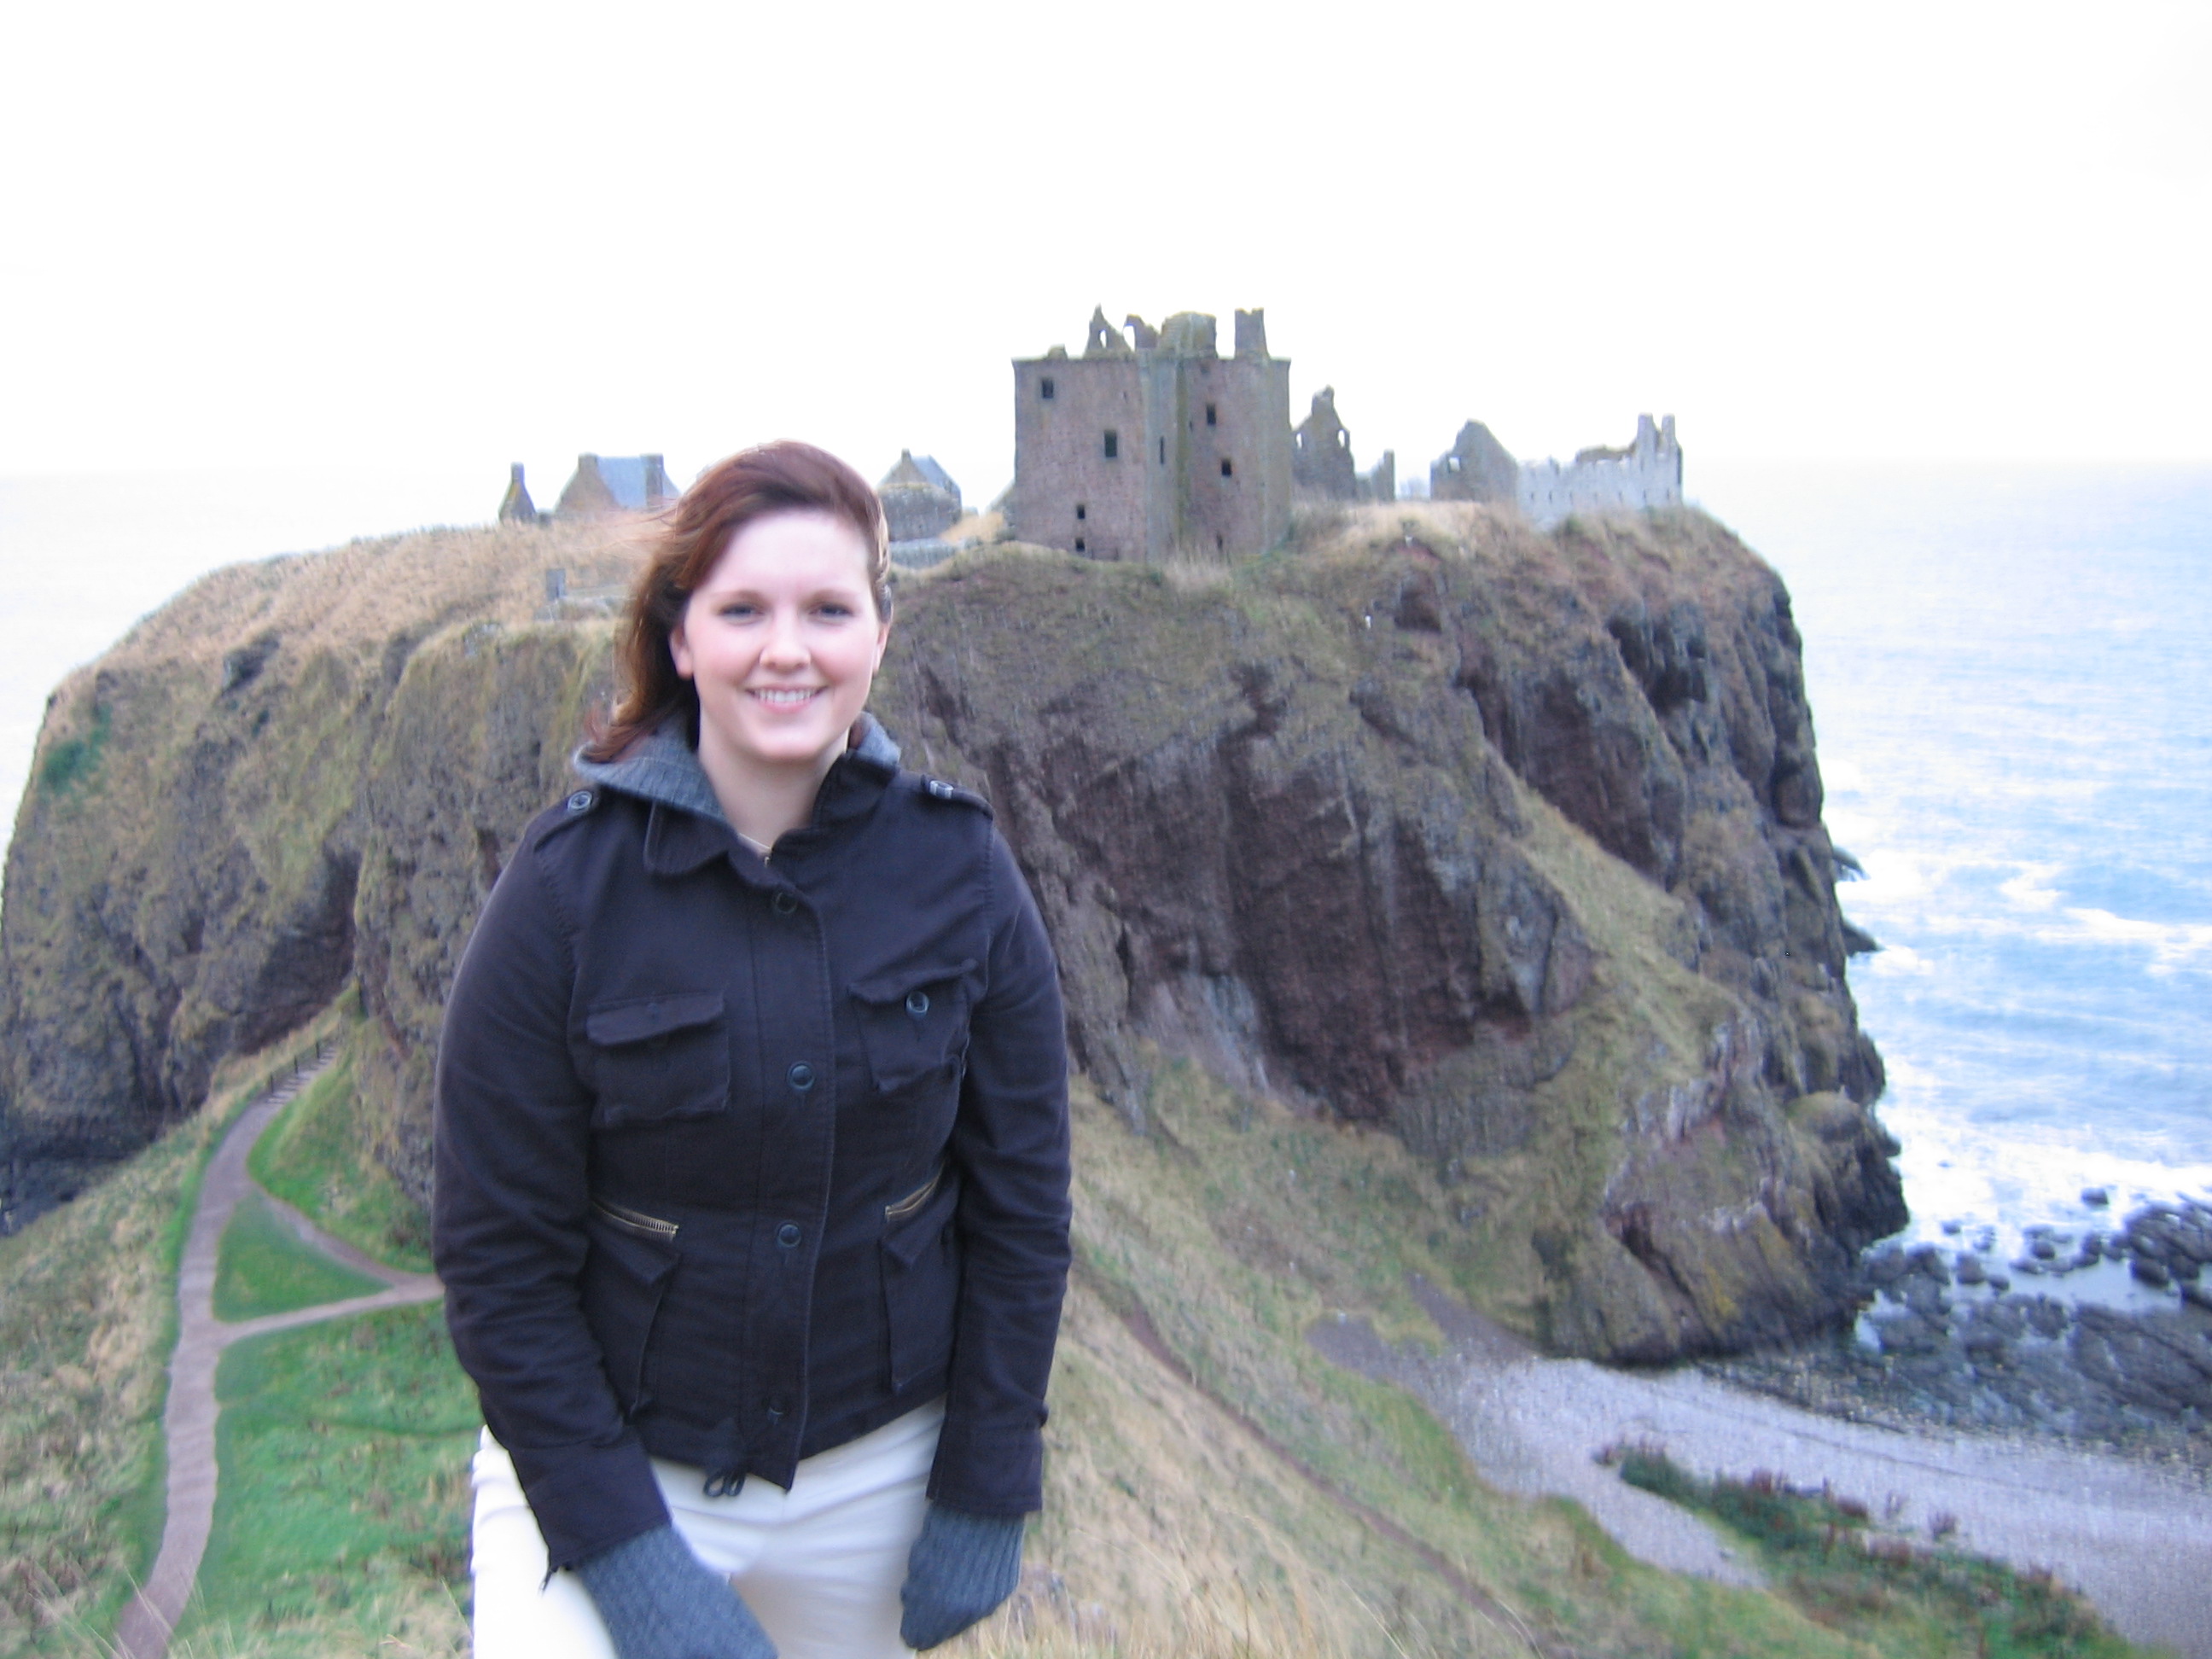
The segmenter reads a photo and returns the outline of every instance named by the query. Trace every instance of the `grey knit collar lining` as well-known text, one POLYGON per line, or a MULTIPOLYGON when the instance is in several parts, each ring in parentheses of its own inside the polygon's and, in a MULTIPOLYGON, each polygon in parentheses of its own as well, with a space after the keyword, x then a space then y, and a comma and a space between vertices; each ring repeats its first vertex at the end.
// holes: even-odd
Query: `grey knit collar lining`
MULTIPOLYGON (((684 738, 682 722, 671 720, 614 761, 603 763, 586 760, 580 749, 571 761, 574 770, 586 782, 675 807, 719 823, 727 823, 710 782, 693 748, 684 738)), ((839 761, 858 761, 890 774, 896 771, 902 755, 896 744, 872 715, 863 712, 856 726, 860 738, 839 761)))

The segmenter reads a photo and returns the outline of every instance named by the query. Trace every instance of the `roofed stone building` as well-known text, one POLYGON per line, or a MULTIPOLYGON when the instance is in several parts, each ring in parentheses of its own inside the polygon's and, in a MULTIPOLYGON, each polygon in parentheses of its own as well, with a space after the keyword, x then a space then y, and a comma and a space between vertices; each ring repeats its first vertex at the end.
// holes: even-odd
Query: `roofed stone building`
POLYGON ((958 521, 963 511, 959 487, 932 457, 915 458, 909 451, 902 451, 899 461, 878 485, 878 495, 883 504, 890 540, 895 544, 935 539, 958 521))
POLYGON ((1012 529, 1021 539, 1102 559, 1157 562, 1182 550, 1243 556, 1265 551, 1287 532, 1293 486, 1287 362, 1268 355, 1262 310, 1236 312, 1233 356, 1220 356, 1213 316, 1177 313, 1156 331, 1131 316, 1128 338, 1108 324, 1102 308, 1095 310, 1081 358, 1057 346, 1040 359, 1016 360, 1016 463, 1012 529))
POLYGON ((661 454, 607 458, 583 453, 556 507, 553 516, 566 519, 605 516, 616 514, 652 512, 675 501, 678 494, 668 478, 661 454))
POLYGON ((511 463, 510 481, 498 512, 498 520, 502 523, 540 524, 544 517, 536 507, 526 485, 524 463, 511 463))

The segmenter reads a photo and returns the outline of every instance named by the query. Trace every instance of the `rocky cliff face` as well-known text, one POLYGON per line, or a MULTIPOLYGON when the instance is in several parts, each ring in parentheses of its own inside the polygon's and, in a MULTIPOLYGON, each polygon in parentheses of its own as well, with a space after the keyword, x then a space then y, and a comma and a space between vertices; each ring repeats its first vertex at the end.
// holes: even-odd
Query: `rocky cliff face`
MULTIPOLYGON (((1739 1346, 1832 1321, 1846 1304, 1850 1255, 1905 1218, 1887 1140, 1870 1115, 1881 1063, 1856 1026, 1795 631, 1781 584, 1721 528, 1692 514, 1538 534, 1481 509, 1440 507, 1310 520, 1293 548, 1232 572, 1113 567, 1012 548, 967 557, 906 584, 877 707, 916 766, 981 788, 1029 872, 1062 957, 1075 1057, 1141 1132, 1149 1084, 1163 1062, 1193 1058, 1242 1089, 1405 1137, 1459 1198, 1447 1243, 1469 1295, 1564 1351, 1639 1360, 1739 1346)), ((352 974, 375 1021, 362 1071, 386 1161, 419 1193, 427 1180, 428 1078, 443 994, 473 917, 520 824, 558 792, 585 701, 604 687, 607 623, 532 617, 543 567, 619 556, 512 531, 332 555, 213 577, 59 694, 9 863, 0 975, 16 1202, 32 1201, 194 1104, 213 1060, 298 1018, 352 974), (361 605, 357 593, 397 561, 419 573, 406 603, 361 605)))

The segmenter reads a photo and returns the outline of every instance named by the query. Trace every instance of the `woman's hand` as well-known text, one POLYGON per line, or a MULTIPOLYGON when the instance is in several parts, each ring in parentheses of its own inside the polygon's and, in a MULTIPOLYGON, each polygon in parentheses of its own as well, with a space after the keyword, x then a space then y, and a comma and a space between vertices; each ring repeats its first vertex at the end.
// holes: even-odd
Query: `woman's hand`
POLYGON ((902 1589, 902 1639, 917 1650, 936 1647, 994 1613, 1012 1594, 1018 1583, 1024 1523, 1022 1517, 993 1517, 973 1515, 932 1502, 927 1507, 922 1528, 910 1553, 908 1575, 902 1589))
POLYGON ((726 1580, 700 1562, 671 1526, 665 1525, 583 1559, 574 1569, 595 1602, 620 1659, 776 1659, 776 1650, 744 1602, 726 1580))

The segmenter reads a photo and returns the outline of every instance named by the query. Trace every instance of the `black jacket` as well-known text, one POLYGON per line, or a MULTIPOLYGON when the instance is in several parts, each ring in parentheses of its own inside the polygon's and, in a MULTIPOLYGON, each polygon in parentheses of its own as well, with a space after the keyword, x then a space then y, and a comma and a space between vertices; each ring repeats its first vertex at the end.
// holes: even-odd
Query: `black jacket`
POLYGON ((702 1467, 714 1489, 754 1474, 787 1487, 798 1459, 850 1440, 941 1395, 947 1408, 929 1493, 955 1509, 1010 1516, 1039 1507, 1044 1395, 1069 1258, 1065 1040, 1055 966, 1032 899, 980 799, 896 769, 897 750, 870 720, 865 743, 832 766, 808 827, 784 836, 763 862, 727 827, 689 746, 665 732, 532 823, 492 891, 446 1007, 436 1087, 434 1250, 458 1355, 477 1384, 489 1427, 510 1453, 557 1568, 665 1522, 648 1455, 702 1467))

